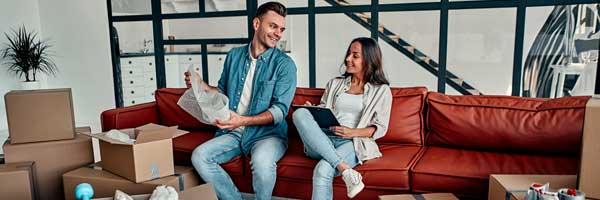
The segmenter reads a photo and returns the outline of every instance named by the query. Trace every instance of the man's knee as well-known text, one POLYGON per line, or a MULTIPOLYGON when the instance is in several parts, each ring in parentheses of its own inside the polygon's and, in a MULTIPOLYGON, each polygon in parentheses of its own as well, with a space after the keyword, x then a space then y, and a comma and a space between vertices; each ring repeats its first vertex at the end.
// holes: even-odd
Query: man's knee
POLYGON ((210 163, 212 159, 210 159, 211 154, 208 151, 208 150, 207 146, 201 145, 194 149, 192 153, 191 158, 193 164, 199 164, 210 163))

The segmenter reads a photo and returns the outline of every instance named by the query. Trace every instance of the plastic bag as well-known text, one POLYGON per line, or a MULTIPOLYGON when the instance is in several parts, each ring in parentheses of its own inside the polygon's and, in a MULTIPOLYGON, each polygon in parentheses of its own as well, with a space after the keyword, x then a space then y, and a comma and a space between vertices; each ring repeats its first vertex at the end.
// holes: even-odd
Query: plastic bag
POLYGON ((224 121, 230 119, 229 101, 228 97, 221 93, 217 92, 210 92, 201 89, 200 85, 202 81, 199 74, 191 67, 187 70, 191 74, 190 79, 192 87, 185 92, 180 98, 177 104, 185 111, 201 122, 207 124, 214 124, 216 120, 224 121))

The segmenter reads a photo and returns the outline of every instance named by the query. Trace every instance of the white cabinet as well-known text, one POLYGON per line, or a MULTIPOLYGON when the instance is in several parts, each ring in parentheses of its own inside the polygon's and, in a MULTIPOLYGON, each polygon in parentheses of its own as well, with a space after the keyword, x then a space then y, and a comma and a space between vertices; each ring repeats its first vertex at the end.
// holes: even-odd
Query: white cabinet
POLYGON ((129 57, 121 58, 121 70, 122 90, 122 94, 124 106, 127 106, 154 101, 154 97, 149 98, 149 91, 155 91, 157 87, 156 82, 156 68, 154 60, 154 56, 143 56, 139 57, 129 57))
POLYGON ((208 65, 209 85, 213 86, 217 86, 218 82, 220 78, 223 67, 225 61, 226 55, 208 55, 208 65))
MULTIPOLYGON (((124 102, 124 106, 129 106, 147 102, 151 102, 155 100, 154 94, 157 88, 156 75, 156 68, 154 56, 140 56, 136 57, 124 57, 120 59, 121 63, 122 96, 124 102)), ((187 55, 165 55, 165 69, 166 87, 171 88, 182 88, 186 87, 183 73, 187 71, 189 66, 191 66, 202 75, 202 69, 201 65, 202 59, 200 54, 191 54, 187 55)))

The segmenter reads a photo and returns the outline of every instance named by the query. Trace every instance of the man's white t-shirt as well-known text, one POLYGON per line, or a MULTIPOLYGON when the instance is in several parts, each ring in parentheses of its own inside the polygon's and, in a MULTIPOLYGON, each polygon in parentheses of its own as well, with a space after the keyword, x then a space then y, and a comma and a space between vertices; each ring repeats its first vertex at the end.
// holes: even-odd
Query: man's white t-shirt
MULTIPOLYGON (((256 61, 258 60, 251 57, 251 62, 246 76, 243 80, 244 84, 242 92, 236 113, 240 115, 245 115, 247 110, 249 106, 252 95, 253 84, 254 74, 256 66, 256 61)), ((242 126, 234 130, 237 130, 235 131, 243 132, 244 128, 244 126, 242 126)))

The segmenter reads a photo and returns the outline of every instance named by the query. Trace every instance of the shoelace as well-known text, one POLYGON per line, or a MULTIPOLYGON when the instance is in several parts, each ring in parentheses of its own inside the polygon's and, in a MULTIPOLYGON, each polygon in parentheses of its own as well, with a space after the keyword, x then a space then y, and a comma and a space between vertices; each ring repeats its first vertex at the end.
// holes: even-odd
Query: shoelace
POLYGON ((351 173, 350 176, 351 183, 355 185, 359 183, 361 178, 359 173, 353 172, 355 173, 351 173))

